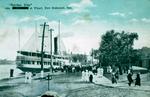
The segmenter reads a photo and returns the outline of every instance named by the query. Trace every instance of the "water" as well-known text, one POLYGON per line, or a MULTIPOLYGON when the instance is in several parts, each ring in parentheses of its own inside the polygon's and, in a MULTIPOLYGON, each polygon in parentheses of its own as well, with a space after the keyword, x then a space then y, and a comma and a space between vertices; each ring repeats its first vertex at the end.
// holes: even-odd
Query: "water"
POLYGON ((22 71, 18 69, 17 70, 15 63, 14 65, 10 64, 12 65, 8 64, 2 65, 1 63, 0 68, 0 79, 9 78, 10 76, 10 69, 14 69, 14 73, 13 76, 15 77, 19 76, 19 75, 22 71))

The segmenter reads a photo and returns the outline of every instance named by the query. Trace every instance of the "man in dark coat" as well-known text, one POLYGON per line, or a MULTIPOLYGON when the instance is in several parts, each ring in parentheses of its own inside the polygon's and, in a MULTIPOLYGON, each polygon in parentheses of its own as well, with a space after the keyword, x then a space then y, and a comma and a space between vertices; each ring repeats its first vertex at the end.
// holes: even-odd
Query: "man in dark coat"
POLYGON ((129 82, 128 85, 131 86, 131 84, 133 81, 131 72, 129 72, 127 76, 128 82, 129 82))
POLYGON ((89 80, 92 84, 93 80, 93 76, 94 75, 90 74, 89 79, 89 80))
POLYGON ((135 87, 137 85, 141 86, 141 81, 140 74, 138 73, 136 78, 135 81, 135 87))
POLYGON ((117 85, 117 80, 115 75, 116 74, 112 73, 112 77, 111 81, 112 79, 112 84, 116 83, 117 85))

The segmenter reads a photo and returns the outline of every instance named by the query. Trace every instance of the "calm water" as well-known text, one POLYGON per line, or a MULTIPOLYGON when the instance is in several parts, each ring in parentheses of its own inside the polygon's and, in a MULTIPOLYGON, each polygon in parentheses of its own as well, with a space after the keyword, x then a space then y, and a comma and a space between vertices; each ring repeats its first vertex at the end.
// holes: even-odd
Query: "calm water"
POLYGON ((0 65, 0 79, 7 78, 11 77, 10 76, 10 69, 14 69, 14 77, 20 76, 19 75, 22 71, 18 69, 17 69, 15 64, 13 65, 9 65, 5 64, 7 65, 0 65))

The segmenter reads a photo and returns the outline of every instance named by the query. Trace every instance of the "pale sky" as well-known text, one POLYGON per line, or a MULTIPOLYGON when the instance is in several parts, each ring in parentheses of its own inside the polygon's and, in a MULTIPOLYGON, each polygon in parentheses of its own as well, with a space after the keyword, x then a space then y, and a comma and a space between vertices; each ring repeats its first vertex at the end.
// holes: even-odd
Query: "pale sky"
POLYGON ((38 30, 40 32, 40 24, 47 22, 50 27, 54 29, 54 35, 58 35, 58 21, 61 20, 61 34, 65 47, 67 51, 72 51, 78 53, 84 53, 88 54, 92 48, 98 48, 100 43, 101 37, 107 30, 113 29, 117 31, 121 31, 124 30, 128 32, 137 32, 139 36, 139 40, 135 42, 134 48, 140 48, 144 46, 150 47, 150 19, 150 11, 149 13, 150 5, 150 0, 0 0, 0 58, 16 59, 16 52, 19 48, 18 43, 19 45, 18 38, 18 28, 20 29, 21 37, 21 47, 23 47, 26 42, 35 31, 35 24, 37 24, 38 30), (19 4, 23 6, 25 4, 29 4, 29 8, 33 8, 28 10, 20 10, 4 9, 7 7, 11 7, 12 4, 19 4), (55 7, 65 7, 62 9, 44 9, 46 6, 50 8, 55 7), (42 7, 43 9, 35 9, 34 7, 42 7), (71 8, 73 9, 67 9, 67 7, 71 8))

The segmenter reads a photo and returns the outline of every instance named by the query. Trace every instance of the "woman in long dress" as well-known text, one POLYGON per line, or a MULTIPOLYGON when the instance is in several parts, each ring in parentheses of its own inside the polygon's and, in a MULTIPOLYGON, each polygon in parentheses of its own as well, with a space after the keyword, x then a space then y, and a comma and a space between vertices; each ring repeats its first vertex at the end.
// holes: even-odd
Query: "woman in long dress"
POLYGON ((89 80, 89 72, 90 71, 86 70, 85 75, 85 81, 88 82, 89 80))
POLYGON ((85 71, 83 69, 82 74, 82 81, 86 81, 85 78, 85 71))

